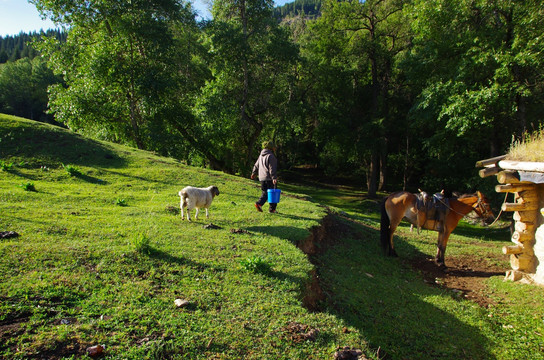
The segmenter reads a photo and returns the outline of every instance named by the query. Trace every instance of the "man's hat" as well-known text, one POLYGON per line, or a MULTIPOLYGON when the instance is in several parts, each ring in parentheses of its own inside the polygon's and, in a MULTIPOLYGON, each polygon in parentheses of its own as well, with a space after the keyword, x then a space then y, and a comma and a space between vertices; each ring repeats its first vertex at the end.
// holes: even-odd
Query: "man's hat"
POLYGON ((264 141, 262 144, 262 148, 265 149, 273 150, 277 146, 271 141, 264 141))

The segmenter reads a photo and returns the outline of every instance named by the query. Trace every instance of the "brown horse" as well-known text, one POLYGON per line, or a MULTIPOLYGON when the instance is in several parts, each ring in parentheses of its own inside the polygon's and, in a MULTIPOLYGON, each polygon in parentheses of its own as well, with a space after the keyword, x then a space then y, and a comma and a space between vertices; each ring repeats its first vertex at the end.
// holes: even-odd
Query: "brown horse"
POLYGON ((444 259, 446 247, 450 234, 457 226, 459 222, 464 216, 473 211, 488 224, 492 222, 494 217, 492 210, 487 199, 482 193, 478 191, 474 194, 465 194, 458 197, 449 198, 445 215, 440 225, 436 219, 427 218, 427 214, 425 210, 418 210, 416 203, 417 195, 403 191, 394 193, 387 197, 382 204, 381 217, 381 244, 387 256, 397 256, 396 252, 394 248, 393 235, 401 220, 405 218, 412 224, 419 227, 431 230, 438 231, 437 253, 435 259, 438 266, 445 267, 444 259))

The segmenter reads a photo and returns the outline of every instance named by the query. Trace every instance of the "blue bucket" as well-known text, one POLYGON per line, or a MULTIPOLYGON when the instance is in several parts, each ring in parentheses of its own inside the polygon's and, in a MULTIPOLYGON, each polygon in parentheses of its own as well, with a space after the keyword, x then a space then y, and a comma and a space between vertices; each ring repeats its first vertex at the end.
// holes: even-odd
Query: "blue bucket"
POLYGON ((280 196, 281 190, 279 189, 269 189, 267 190, 268 194, 268 202, 271 203, 279 203, 280 201, 280 196))

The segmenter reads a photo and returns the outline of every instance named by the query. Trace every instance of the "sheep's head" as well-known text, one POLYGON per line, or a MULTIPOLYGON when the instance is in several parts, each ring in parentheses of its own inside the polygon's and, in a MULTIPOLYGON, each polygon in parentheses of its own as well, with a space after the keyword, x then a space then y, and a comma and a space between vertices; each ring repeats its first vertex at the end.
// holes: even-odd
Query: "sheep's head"
POLYGON ((213 197, 214 197, 220 194, 220 193, 217 186, 212 186, 211 191, 213 197))

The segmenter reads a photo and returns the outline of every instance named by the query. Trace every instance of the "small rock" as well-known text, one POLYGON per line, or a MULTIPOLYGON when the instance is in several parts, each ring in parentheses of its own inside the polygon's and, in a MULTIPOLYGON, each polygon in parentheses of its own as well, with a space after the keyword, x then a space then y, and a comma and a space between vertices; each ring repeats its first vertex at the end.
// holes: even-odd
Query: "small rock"
POLYGON ((230 232, 234 234, 250 234, 250 232, 246 230, 242 229, 230 229, 230 232))
POLYGON ((165 211, 172 214, 176 214, 176 215, 180 213, 180 208, 169 205, 170 206, 166 206, 165 211))
POLYGON ((18 237, 19 235, 17 232, 13 231, 7 231, 5 232, 0 232, 0 238, 4 238, 3 239, 7 238, 11 238, 18 237))
POLYGON ((363 355, 362 351, 358 349, 352 349, 349 347, 345 347, 337 350, 334 355, 334 358, 340 360, 352 360, 365 359, 365 358, 361 356, 363 355))
POLYGON ((96 345, 86 349, 88 355, 92 357, 96 357, 102 354, 105 349, 105 345, 96 345))
POLYGON ((176 307, 180 308, 182 307, 186 307, 190 303, 189 301, 184 299, 179 299, 179 298, 174 301, 176 307))

